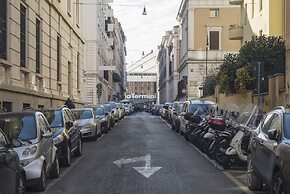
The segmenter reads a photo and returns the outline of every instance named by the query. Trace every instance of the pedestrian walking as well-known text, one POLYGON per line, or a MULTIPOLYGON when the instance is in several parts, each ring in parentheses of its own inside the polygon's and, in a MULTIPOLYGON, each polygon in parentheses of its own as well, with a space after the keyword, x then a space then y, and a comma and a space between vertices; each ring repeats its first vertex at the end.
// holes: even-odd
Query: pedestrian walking
POLYGON ((75 106, 73 102, 72 102, 70 98, 68 98, 65 103, 66 106, 70 109, 76 108, 75 107, 75 106))

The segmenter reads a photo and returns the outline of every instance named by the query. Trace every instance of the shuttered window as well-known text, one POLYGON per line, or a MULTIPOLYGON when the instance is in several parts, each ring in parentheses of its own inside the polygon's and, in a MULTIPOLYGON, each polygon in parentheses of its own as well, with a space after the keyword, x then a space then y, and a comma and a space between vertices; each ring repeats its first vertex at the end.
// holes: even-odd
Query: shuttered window
POLYGON ((6 59, 7 55, 7 49, 6 51, 7 41, 6 35, 7 27, 7 0, 1 0, 0 3, 0 58, 2 59, 6 59))
POLYGON ((212 50, 218 50, 220 49, 219 46, 220 41, 219 36, 219 31, 210 31, 209 34, 210 38, 210 42, 209 49, 212 50))
POLYGON ((41 64, 40 57, 40 48, 41 36, 40 38, 41 34, 41 30, 40 21, 39 19, 36 19, 36 73, 40 73, 40 68, 41 64))
POLYGON ((21 4, 20 11, 20 63, 21 67, 26 67, 26 7, 21 4))

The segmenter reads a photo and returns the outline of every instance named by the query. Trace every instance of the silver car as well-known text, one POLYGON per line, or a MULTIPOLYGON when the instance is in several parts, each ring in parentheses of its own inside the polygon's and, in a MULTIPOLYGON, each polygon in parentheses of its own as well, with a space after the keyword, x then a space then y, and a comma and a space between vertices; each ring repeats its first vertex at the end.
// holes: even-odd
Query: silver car
POLYGON ((92 108, 82 108, 80 109, 71 109, 71 111, 73 114, 77 122, 81 132, 82 136, 82 138, 93 138, 93 140, 97 140, 102 134, 101 121, 100 117, 97 116, 96 117, 92 108))
POLYGON ((117 105, 117 107, 119 111, 119 117, 120 119, 124 118, 125 114, 125 109, 121 103, 116 103, 117 105))
POLYGON ((50 127, 45 117, 41 112, 35 111, 24 111, 26 112, 4 113, 0 113, 0 128, 5 132, 7 136, 12 142, 13 148, 17 153, 19 157, 21 164, 25 171, 26 175, 27 185, 32 186, 35 190, 40 191, 44 191, 46 188, 46 183, 47 175, 50 175, 50 177, 55 178, 59 177, 59 166, 58 159, 56 155, 56 148, 53 144, 53 138, 51 130, 50 132, 50 127))

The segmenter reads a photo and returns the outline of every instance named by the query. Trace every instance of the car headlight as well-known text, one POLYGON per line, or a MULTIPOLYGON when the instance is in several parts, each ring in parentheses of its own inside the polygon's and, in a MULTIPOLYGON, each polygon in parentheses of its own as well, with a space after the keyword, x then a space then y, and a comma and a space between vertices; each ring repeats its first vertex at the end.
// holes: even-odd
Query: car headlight
POLYGON ((25 158, 31 155, 34 155, 35 154, 37 150, 37 146, 34 146, 30 148, 27 148, 23 151, 22 156, 25 158))
POLYGON ((61 134, 59 135, 53 139, 54 146, 56 144, 58 144, 64 140, 64 138, 61 134))

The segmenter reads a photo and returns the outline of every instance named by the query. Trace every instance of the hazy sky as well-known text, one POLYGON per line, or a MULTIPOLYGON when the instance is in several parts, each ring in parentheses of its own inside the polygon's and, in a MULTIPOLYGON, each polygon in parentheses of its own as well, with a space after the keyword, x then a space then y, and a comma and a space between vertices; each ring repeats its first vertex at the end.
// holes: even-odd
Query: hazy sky
POLYGON ((111 3, 112 7, 114 11, 114 16, 117 17, 121 24, 127 38, 126 46, 128 51, 127 54, 127 63, 130 64, 141 58, 143 52, 148 53, 152 50, 156 50, 158 45, 160 45, 162 38, 165 34, 165 31, 172 30, 173 26, 178 25, 176 18, 181 1, 182 0, 114 0, 114 3, 111 3), (144 5, 146 6, 147 14, 146 16, 142 15, 144 5), (141 7, 136 7, 131 5, 138 5, 141 7))

